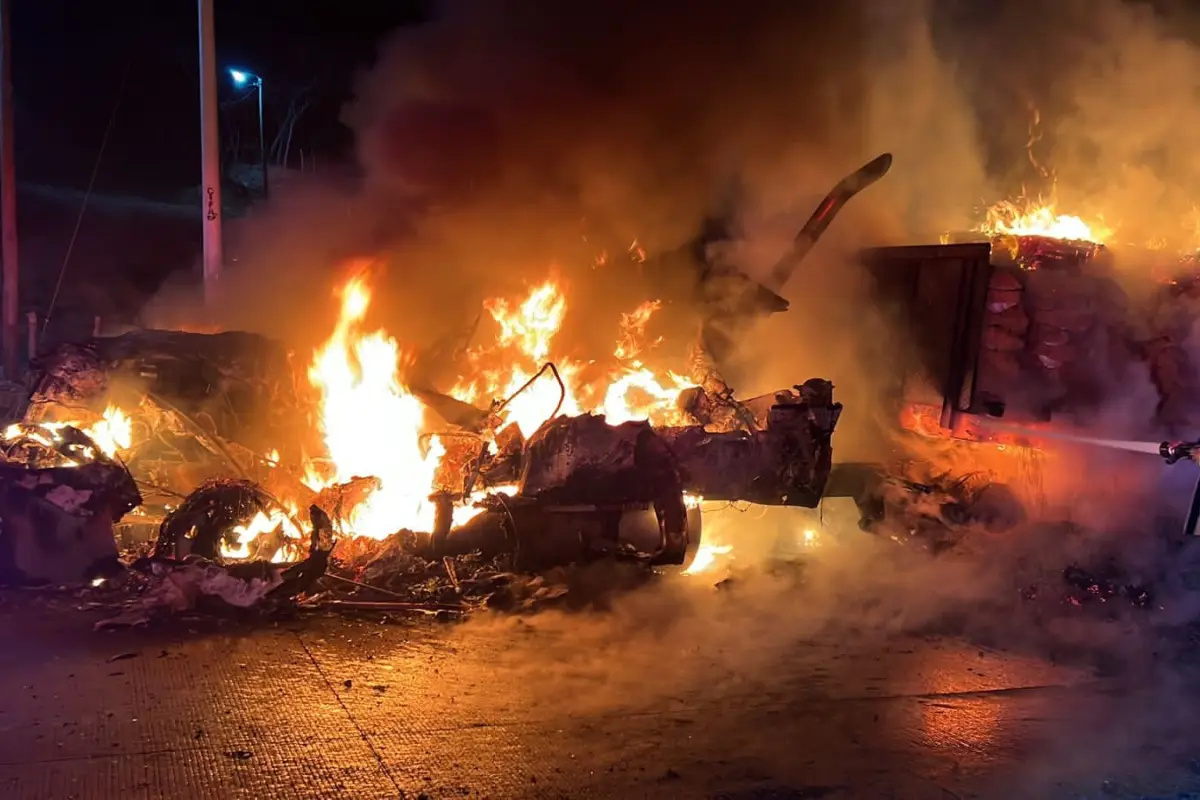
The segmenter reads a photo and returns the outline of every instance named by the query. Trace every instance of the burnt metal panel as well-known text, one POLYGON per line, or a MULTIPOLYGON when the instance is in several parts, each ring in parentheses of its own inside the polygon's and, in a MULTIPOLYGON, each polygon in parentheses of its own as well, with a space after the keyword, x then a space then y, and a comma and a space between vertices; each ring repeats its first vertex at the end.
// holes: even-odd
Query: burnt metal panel
POLYGON ((874 248, 863 252, 863 262, 875 279, 878 299, 901 335, 895 336, 899 348, 897 373, 891 377, 894 399, 901 403, 940 406, 940 427, 953 430, 961 413, 987 413, 976 404, 975 381, 984 327, 988 286, 991 275, 991 246, 987 242, 874 248))

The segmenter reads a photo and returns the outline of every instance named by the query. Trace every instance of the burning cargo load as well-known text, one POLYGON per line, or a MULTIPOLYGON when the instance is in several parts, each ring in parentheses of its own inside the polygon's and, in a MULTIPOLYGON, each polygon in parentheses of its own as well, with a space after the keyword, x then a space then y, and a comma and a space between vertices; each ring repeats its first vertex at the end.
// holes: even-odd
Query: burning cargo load
POLYGON ((867 492, 867 502, 859 502, 865 517, 905 519, 914 507, 937 507, 934 541, 939 545, 965 534, 958 522, 985 492, 1001 512, 986 529, 1004 529, 1023 516, 1052 520, 1109 481, 1117 492, 1155 491, 1153 473, 1142 474, 1135 459, 1114 467, 1115 454, 1100 458, 1073 449, 1068 443, 1110 446, 1133 452, 1155 452, 1158 440, 1193 433, 1200 420, 1196 389, 1200 387, 1188 347, 1197 314, 1194 258, 1172 256, 1162 249, 1109 246, 1117 237, 1104 227, 1039 206, 1021 211, 1014 203, 994 207, 981 231, 937 245, 882 248, 864 254, 882 297, 899 311, 896 322, 910 332, 901 346, 891 394, 899 413, 898 459, 876 469, 890 489, 867 492))
POLYGON ((1013 203, 994 206, 979 233, 935 246, 876 249, 865 254, 885 297, 910 292, 901 314, 914 330, 899 390, 903 426, 918 432, 970 439, 1012 439, 983 431, 977 422, 987 416, 1034 427, 1050 422, 1083 425, 1111 399, 1112 391, 1148 369, 1160 399, 1144 422, 1173 429, 1200 422, 1189 398, 1199 384, 1184 345, 1196 313, 1186 259, 1178 258, 1168 280, 1152 277, 1168 259, 1162 253, 1126 247, 1116 253, 1103 243, 1113 232, 1042 205, 1022 211, 1013 203))
POLYGON ((1096 408, 1108 395, 1107 380, 1124 368, 1130 352, 1122 349, 1128 342, 1127 300, 1104 261, 1104 251, 1050 240, 1025 238, 1018 241, 1015 252, 993 255, 993 270, 988 283, 987 302, 976 386, 981 401, 998 408, 1007 406, 1012 386, 1026 386, 1025 397, 1017 398, 1027 419, 1045 420, 1058 410, 1096 408))

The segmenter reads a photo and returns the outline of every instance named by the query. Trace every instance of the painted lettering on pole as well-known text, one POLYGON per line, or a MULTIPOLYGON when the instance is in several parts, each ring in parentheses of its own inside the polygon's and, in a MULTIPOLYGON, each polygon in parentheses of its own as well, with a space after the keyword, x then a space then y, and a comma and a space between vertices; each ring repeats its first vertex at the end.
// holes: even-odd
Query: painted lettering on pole
POLYGON ((214 221, 219 217, 214 198, 215 192, 214 188, 210 186, 206 188, 207 196, 207 202, 206 219, 209 221, 214 221))

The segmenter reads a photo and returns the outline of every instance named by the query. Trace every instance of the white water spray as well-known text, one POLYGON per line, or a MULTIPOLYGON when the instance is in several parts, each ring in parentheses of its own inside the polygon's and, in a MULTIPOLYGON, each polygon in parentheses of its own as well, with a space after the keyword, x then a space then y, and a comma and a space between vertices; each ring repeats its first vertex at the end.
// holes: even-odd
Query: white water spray
POLYGON ((1054 439, 1115 449, 1124 451, 1160 455, 1161 441, 1150 442, 1144 441, 1110 439, 1085 436, 1062 432, 1027 428, 1022 426, 990 420, 980 420, 979 425, 993 430, 1010 432, 1028 436, 1034 439, 1054 439))

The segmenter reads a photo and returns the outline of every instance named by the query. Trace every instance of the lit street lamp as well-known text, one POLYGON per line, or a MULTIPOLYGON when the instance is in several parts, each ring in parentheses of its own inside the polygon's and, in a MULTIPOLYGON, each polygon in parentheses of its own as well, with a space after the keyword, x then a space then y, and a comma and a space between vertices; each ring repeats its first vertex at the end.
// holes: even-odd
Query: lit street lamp
POLYGON ((268 196, 268 168, 265 144, 263 107, 263 82, 261 77, 241 70, 231 69, 229 73, 235 85, 239 87, 252 86, 257 90, 261 173, 264 198, 268 196))

